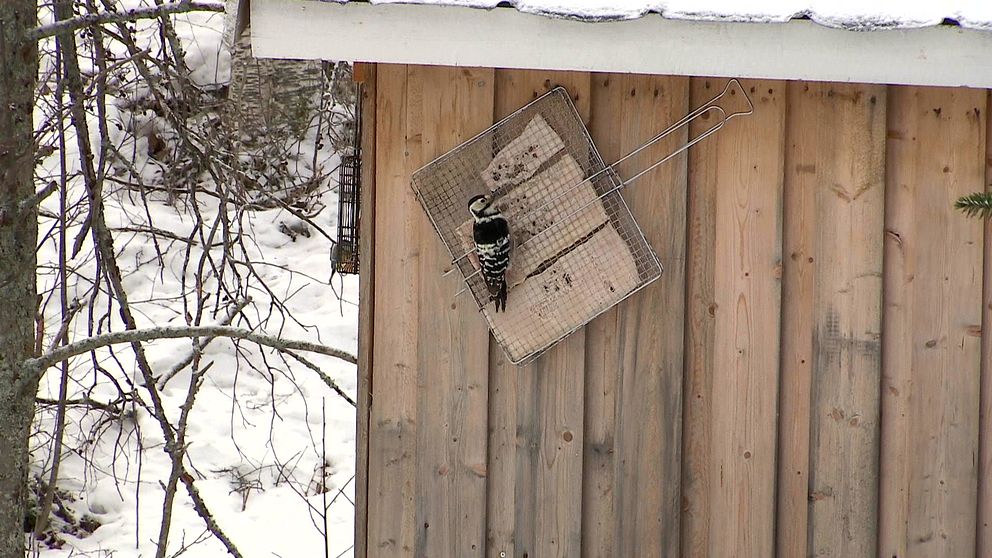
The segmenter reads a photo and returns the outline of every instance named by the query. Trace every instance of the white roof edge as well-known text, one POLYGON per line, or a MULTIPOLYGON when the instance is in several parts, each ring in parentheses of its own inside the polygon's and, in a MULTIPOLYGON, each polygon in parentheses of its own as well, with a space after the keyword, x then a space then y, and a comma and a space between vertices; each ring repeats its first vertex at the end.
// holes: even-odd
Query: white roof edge
POLYGON ((251 34, 253 52, 256 57, 340 60, 438 65, 551 69, 701 76, 741 77, 992 88, 992 33, 952 26, 860 32, 829 28, 804 19, 782 23, 739 23, 675 20, 653 15, 625 21, 592 23, 527 14, 513 8, 480 9, 476 8, 421 4, 381 4, 320 2, 311 0, 251 0, 251 34))
POLYGON ((822 25, 849 30, 866 31, 900 28, 915 28, 946 24, 952 24, 964 27, 992 30, 992 5, 985 0, 694 0, 320 0, 340 3, 355 2, 377 4, 417 4, 454 6, 489 9, 499 6, 512 7, 522 12, 557 18, 564 18, 588 22, 617 21, 636 19, 650 14, 678 20, 769 23, 774 22, 782 23, 794 19, 809 19, 822 25))

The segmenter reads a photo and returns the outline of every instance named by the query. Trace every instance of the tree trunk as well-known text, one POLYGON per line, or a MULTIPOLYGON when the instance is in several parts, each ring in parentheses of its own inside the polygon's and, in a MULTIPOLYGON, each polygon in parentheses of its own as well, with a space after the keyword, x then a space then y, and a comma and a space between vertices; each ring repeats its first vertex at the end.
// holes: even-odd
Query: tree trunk
POLYGON ((301 138, 311 123, 314 111, 318 110, 322 76, 322 66, 320 61, 253 58, 251 51, 250 30, 235 40, 231 46, 232 65, 229 98, 227 107, 232 125, 236 126, 240 136, 251 138, 253 142, 264 141, 273 128, 289 125, 289 132, 301 138))
POLYGON ((35 336, 36 294, 35 270, 36 266, 37 212, 35 207, 19 208, 19 203, 34 194, 33 167, 35 150, 33 143, 33 104, 38 66, 38 53, 34 41, 20 41, 23 34, 37 24, 37 0, 0 0, 0 305, 0 461, 0 558, 23 558, 28 469, 28 441, 38 381, 22 378, 21 363, 32 356, 35 336))

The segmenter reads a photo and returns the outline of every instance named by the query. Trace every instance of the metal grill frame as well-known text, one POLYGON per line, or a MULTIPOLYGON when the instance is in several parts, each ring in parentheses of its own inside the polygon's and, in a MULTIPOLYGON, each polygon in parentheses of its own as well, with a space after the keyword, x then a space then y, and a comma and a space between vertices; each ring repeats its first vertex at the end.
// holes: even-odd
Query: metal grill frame
MULTIPOLYGON (((658 279, 663 274, 663 266, 634 219, 620 191, 624 184, 614 168, 606 165, 566 90, 562 87, 556 87, 497 122, 471 139, 413 172, 411 183, 417 198, 457 268, 510 362, 517 365, 529 362, 603 313, 658 279), (513 359, 506 343, 494 326, 492 313, 486 306, 490 303, 488 291, 460 244, 456 243, 458 226, 470 217, 464 205, 472 193, 488 194, 492 192, 481 177, 468 187, 462 186, 468 195, 461 199, 440 199, 436 193, 425 191, 420 187, 440 173, 449 172, 455 158, 473 155, 469 150, 479 150, 481 157, 491 160, 523 132, 537 114, 551 119, 547 123, 565 145, 519 182, 502 185, 494 191, 497 199, 521 184, 536 177, 551 166, 550 162, 570 154, 582 170, 583 182, 589 182, 607 218, 606 226, 612 226, 624 242, 637 266, 636 286, 597 311, 581 316, 575 326, 543 343, 540 348, 520 358, 513 359), (561 103, 559 114, 545 108, 552 103, 561 103), (447 215, 439 215, 441 207, 448 207, 447 215), (486 138, 491 138, 491 143, 485 146, 486 138)), ((465 175, 470 180, 486 167, 480 164, 473 167, 475 172, 465 175)), ((585 211, 581 207, 572 213, 585 211)), ((564 223, 566 230, 572 224, 564 223)))

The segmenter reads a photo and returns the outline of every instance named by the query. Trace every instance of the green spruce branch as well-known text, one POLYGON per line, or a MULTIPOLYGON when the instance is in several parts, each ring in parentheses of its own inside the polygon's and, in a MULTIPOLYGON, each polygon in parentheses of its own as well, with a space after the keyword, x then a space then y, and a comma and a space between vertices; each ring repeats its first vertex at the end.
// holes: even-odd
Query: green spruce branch
POLYGON ((959 198, 955 203, 955 207, 963 212, 970 217, 979 217, 986 219, 992 217, 992 192, 977 192, 959 198))

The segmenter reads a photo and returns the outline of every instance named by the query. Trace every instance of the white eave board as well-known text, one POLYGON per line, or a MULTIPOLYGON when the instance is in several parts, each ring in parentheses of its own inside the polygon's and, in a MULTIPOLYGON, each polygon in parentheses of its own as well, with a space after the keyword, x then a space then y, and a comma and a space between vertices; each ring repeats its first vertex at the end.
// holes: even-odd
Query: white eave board
POLYGON ((892 29, 863 32, 829 28, 803 19, 782 23, 739 23, 675 20, 651 14, 632 20, 593 23, 528 14, 512 8, 484 9, 426 4, 383 4, 318 2, 311 0, 250 0, 252 49, 256 57, 337 60, 438 65, 550 69, 703 76, 742 77, 898 84, 992 87, 992 36, 991 32, 946 25, 911 29, 892 29))

